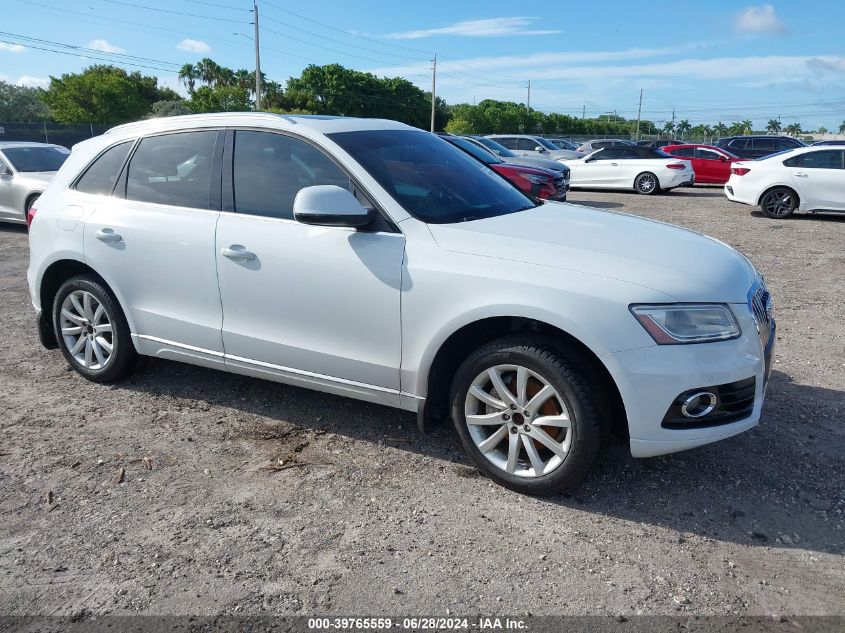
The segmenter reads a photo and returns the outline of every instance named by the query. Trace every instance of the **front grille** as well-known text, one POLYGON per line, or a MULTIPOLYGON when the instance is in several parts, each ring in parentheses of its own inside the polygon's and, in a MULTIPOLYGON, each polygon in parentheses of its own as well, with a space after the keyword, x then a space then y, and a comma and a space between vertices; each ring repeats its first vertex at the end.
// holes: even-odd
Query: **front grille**
POLYGON ((756 377, 751 377, 735 382, 690 390, 679 395, 668 410, 662 422, 662 427, 670 429, 686 429, 703 428, 727 424, 741 420, 750 416, 753 412, 756 389, 756 377), (686 398, 691 394, 698 392, 710 392, 716 395, 716 406, 710 414, 700 418, 689 418, 683 415, 681 407, 686 398))
POLYGON ((771 296, 766 287, 765 283, 761 280, 749 293, 748 306, 754 317, 762 345, 766 349, 771 333, 772 311, 771 300, 771 296))

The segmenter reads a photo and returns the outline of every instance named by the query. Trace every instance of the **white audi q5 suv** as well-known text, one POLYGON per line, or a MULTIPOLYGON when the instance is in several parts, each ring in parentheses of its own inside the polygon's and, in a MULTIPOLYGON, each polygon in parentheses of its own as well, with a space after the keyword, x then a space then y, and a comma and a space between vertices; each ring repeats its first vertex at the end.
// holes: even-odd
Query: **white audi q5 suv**
POLYGON ((32 212, 28 280, 43 345, 59 349, 76 372, 97 383, 120 379, 132 370, 137 354, 176 360, 339 394, 415 412, 422 431, 450 417, 467 453, 481 470, 501 484, 530 494, 552 494, 577 483, 585 474, 610 430, 623 431, 633 456, 650 456, 696 447, 743 432, 759 422, 775 336, 769 295, 760 275, 744 256, 714 239, 669 225, 609 211, 529 199, 494 172, 435 135, 385 120, 233 113, 169 118, 125 125, 76 146, 32 212))

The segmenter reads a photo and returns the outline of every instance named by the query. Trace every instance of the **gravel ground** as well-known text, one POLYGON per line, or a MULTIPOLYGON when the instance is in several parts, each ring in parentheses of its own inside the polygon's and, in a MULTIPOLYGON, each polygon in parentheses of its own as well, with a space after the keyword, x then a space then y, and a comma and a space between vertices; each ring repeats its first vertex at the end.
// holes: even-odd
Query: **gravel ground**
POLYGON ((635 461, 616 440, 583 486, 570 495, 547 499, 524 497, 491 484, 466 463, 450 427, 421 437, 410 414, 355 401, 165 361, 149 361, 129 380, 110 386, 93 385, 69 370, 59 353, 39 347, 25 283, 27 233, 18 227, 0 226, 0 429, 0 615, 181 614, 594 614, 845 614, 845 500, 845 308, 845 217, 801 217, 775 222, 725 200, 718 188, 701 187, 651 198, 618 193, 574 192, 571 201, 665 220, 710 234, 745 252, 768 278, 780 328, 773 375, 761 424, 750 432, 708 447, 664 457, 635 461))

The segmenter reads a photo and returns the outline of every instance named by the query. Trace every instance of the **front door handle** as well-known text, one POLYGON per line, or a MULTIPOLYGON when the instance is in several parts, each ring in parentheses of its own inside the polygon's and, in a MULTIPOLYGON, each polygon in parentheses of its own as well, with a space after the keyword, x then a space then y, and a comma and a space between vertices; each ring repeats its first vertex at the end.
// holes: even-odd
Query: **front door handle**
POLYGON ((122 235, 115 233, 112 229, 106 228, 96 231, 95 235, 96 239, 107 244, 115 244, 122 241, 122 235))
POLYGON ((808 174, 804 172, 796 172, 794 176, 804 178, 808 177, 808 174))
POLYGON ((242 245, 232 245, 229 247, 225 247, 221 250, 221 254, 226 257, 235 261, 251 261, 256 259, 255 253, 247 250, 242 245))
POLYGON ((614 162, 611 162, 610 165, 613 166, 618 166, 618 163, 614 162))

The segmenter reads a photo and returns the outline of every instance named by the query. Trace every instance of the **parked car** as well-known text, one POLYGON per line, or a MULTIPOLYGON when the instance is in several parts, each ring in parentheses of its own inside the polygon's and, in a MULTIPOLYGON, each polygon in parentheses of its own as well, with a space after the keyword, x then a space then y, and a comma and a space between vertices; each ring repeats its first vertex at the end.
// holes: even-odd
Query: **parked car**
POLYGON ((137 354, 166 358, 356 398, 414 412, 423 431, 451 417, 464 449, 480 470, 502 485, 530 494, 553 494, 580 481, 598 454, 605 431, 619 425, 634 456, 645 457, 696 447, 744 432, 759 423, 776 335, 766 284, 749 261, 730 247, 698 233, 629 215, 552 202, 537 204, 479 162, 433 134, 394 121, 256 113, 220 113, 158 119, 120 126, 78 145, 40 199, 30 230, 29 286, 43 344, 60 350, 74 371, 96 383, 114 381, 131 373, 137 354), (178 172, 187 159, 194 168, 178 172))
POLYGON ((573 151, 577 151, 578 146, 570 141, 562 138, 549 138, 545 140, 547 140, 561 149, 569 150, 573 151))
POLYGON ((660 139, 658 140, 641 140, 636 142, 636 145, 653 149, 661 149, 668 145, 680 145, 685 143, 682 141, 671 139, 660 139))
POLYGON ((745 204, 759 206, 765 216, 777 219, 785 218, 797 211, 845 211, 845 148, 811 146, 748 162, 735 162, 731 168, 731 175, 724 189, 727 199, 745 204))
POLYGON ((514 153, 492 139, 481 136, 472 135, 462 137, 479 147, 500 158, 508 163, 520 165, 524 165, 546 169, 559 172, 569 181, 569 169, 564 162, 543 158, 531 156, 518 156, 514 153))
POLYGON ((787 136, 761 135, 749 135, 747 136, 731 136, 718 139, 713 143, 716 147, 729 151, 740 158, 749 159, 756 159, 776 153, 807 146, 804 142, 799 139, 787 136))
POLYGON ((580 158, 583 154, 579 152, 561 149, 545 139, 541 137, 526 135, 507 135, 493 134, 486 137, 493 139, 508 149, 521 156, 538 156, 548 158, 555 160, 566 160, 576 158, 580 158))
POLYGON ((628 147, 635 146, 635 143, 631 141, 622 139, 595 139, 586 142, 579 146, 578 151, 586 155, 591 153, 599 149, 614 147, 628 147))
POLYGON ((822 140, 812 143, 812 146, 827 145, 845 145, 845 139, 840 140, 822 140))
POLYGON ((569 171, 567 167, 565 177, 562 172, 549 170, 522 165, 508 163, 468 140, 461 137, 448 134, 440 134, 439 136, 465 152, 503 177, 525 194, 535 198, 550 200, 565 201, 569 187, 569 171))
POLYGON ((693 169, 689 162, 672 157, 660 151, 631 145, 624 145, 597 150, 584 158, 566 162, 571 169, 570 188, 588 188, 631 189, 638 193, 648 195, 682 186, 692 186, 695 181, 693 169))
POLYGON ((680 144, 663 146, 662 151, 670 155, 690 161, 695 175, 695 183, 725 184, 730 176, 730 169, 732 164, 740 159, 731 153, 713 146, 701 144, 680 144))
POLYGON ((25 142, 0 142, 0 221, 23 224, 27 222, 28 213, 55 173, 70 153, 66 148, 56 145, 25 142))

